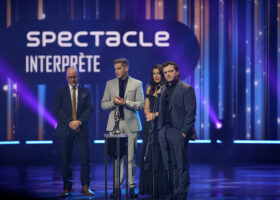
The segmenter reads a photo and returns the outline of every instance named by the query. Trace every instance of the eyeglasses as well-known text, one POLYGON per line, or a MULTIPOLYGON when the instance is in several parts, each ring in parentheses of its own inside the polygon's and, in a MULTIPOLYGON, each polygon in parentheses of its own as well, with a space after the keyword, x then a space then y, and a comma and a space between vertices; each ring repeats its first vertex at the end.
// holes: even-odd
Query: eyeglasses
POLYGON ((67 79, 77 79, 79 77, 77 76, 68 76, 67 79))

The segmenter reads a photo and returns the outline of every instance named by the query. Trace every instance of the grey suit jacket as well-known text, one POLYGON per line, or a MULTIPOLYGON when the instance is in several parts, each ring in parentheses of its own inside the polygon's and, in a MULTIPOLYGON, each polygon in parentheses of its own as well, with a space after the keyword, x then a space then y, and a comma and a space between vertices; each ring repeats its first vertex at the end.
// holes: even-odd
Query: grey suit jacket
MULTIPOLYGON (((192 87, 188 84, 187 84, 180 80, 178 80, 178 82, 175 87, 171 98, 168 111, 169 111, 169 115, 171 116, 171 126, 181 131, 181 133, 185 133, 190 140, 195 140, 197 139, 197 135, 194 127, 196 112, 196 99, 194 91, 192 87)), ((164 115, 162 107, 163 105, 163 97, 166 87, 167 86, 163 86, 159 102, 159 110, 158 125, 158 129, 161 129, 163 125, 163 119, 164 115)))
MULTIPOLYGON (((125 92, 124 98, 127 104, 124 107, 124 113, 125 119, 120 121, 120 129, 122 133, 125 133, 141 131, 142 129, 141 123, 138 111, 144 108, 144 98, 142 86, 142 82, 131 77, 128 78, 127 86, 125 92)), ((115 79, 107 81, 106 86, 103 97, 101 102, 101 106, 103 110, 110 110, 110 112, 106 130, 108 131, 112 131, 114 127, 115 123, 114 118, 114 114, 116 106, 114 103, 114 97, 119 95, 119 81, 116 77, 115 79)))

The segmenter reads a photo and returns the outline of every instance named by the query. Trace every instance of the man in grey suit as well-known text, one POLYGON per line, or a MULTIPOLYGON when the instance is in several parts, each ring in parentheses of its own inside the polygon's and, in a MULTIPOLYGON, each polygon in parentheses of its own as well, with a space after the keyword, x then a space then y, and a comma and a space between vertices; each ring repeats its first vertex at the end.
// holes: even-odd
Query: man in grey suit
POLYGON ((187 151, 189 140, 196 140, 197 136, 194 127, 196 112, 196 97, 193 88, 179 79, 179 69, 176 63, 170 61, 163 64, 163 70, 167 84, 162 89, 161 96, 159 100, 159 111, 158 122, 159 136, 158 136, 163 158, 165 169, 167 170, 170 183, 170 194, 168 199, 174 199, 179 200, 186 199, 190 183, 188 166, 187 151))
MULTIPOLYGON (((128 134, 128 184, 130 197, 133 198, 137 197, 138 195, 135 191, 136 184, 135 180, 135 176, 136 166, 135 157, 137 142, 137 133, 142 129, 138 111, 144 108, 144 99, 142 86, 142 82, 133 78, 128 75, 129 65, 128 60, 124 58, 119 58, 114 61, 114 66, 116 78, 107 82, 103 97, 101 103, 102 109, 106 110, 110 110, 110 112, 106 130, 112 134, 113 129, 115 124, 114 118, 114 114, 116 106, 119 105, 120 116, 120 120, 119 125, 121 134, 128 134)), ((112 198, 118 197, 120 194, 117 183, 111 195, 112 198)), ((122 158, 120 169, 120 183, 124 182, 123 181, 123 165, 124 161, 122 158)), ((115 171, 119 169, 114 169, 115 171)))

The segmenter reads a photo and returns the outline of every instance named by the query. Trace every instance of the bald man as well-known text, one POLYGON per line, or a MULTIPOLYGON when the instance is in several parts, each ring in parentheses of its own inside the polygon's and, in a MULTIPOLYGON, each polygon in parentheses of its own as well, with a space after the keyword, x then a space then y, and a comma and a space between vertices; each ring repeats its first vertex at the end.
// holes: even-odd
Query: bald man
POLYGON ((80 158, 81 166, 80 178, 82 186, 82 193, 88 196, 94 196, 94 192, 89 188, 90 180, 90 170, 89 147, 89 140, 88 125, 87 123, 92 113, 91 97, 88 89, 84 87, 79 86, 78 82, 79 80, 79 76, 77 70, 73 67, 68 67, 66 74, 66 80, 68 81, 68 85, 58 90, 56 95, 55 104, 55 113, 58 123, 55 133, 55 137, 59 139, 59 143, 61 155, 62 165, 62 176, 64 184, 63 186, 64 190, 61 194, 61 197, 66 197, 71 194, 72 184, 72 171, 71 167, 72 159, 72 152, 74 144, 76 145, 76 149, 78 153, 80 158))

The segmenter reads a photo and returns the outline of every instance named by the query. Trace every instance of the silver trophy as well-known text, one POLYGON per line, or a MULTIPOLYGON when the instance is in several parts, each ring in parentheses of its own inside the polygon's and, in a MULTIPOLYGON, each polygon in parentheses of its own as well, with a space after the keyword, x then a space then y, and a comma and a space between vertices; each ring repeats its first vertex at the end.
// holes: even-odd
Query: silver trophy
POLYGON ((116 135, 119 135, 120 133, 121 132, 119 127, 120 117, 119 105, 117 105, 115 109, 114 115, 115 125, 113 130, 112 133, 116 135))

